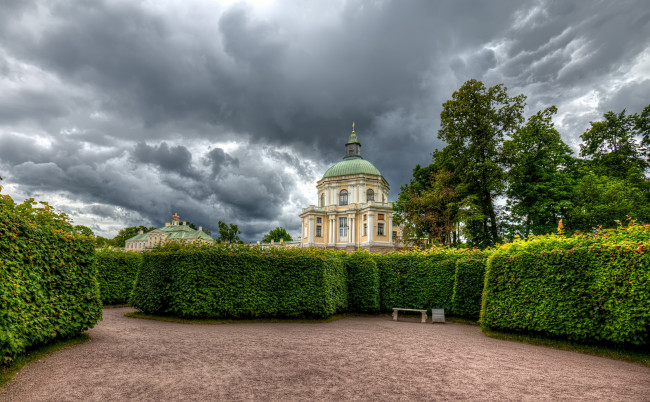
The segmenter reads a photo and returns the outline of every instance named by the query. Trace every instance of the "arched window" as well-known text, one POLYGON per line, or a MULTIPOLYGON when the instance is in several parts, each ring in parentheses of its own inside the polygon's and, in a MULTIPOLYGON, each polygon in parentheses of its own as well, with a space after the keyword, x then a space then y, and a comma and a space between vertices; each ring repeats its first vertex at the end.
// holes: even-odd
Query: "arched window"
POLYGON ((343 205, 348 205, 348 194, 347 190, 343 189, 345 190, 341 190, 339 198, 339 205, 345 206, 343 205))
POLYGON ((320 201, 320 207, 324 207, 325 205, 325 195, 323 194, 321 194, 320 201))
POLYGON ((372 189, 368 189, 367 192, 367 201, 374 201, 374 191, 372 189))

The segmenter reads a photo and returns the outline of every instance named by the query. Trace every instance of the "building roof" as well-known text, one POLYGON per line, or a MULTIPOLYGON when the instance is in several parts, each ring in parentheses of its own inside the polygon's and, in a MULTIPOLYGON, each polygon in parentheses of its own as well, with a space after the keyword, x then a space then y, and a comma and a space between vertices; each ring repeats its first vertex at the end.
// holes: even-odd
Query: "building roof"
POLYGON ((362 159, 350 159, 339 162, 328 169, 323 176, 323 178, 359 174, 364 174, 381 176, 381 174, 377 168, 373 164, 366 160, 362 159))
POLYGON ((199 239, 209 241, 215 241, 212 237, 205 232, 193 229, 190 226, 174 224, 172 225, 163 227, 147 233, 139 234, 127 240, 128 241, 145 241, 149 239, 149 234, 155 231, 169 234, 166 238, 166 240, 178 240, 199 239))

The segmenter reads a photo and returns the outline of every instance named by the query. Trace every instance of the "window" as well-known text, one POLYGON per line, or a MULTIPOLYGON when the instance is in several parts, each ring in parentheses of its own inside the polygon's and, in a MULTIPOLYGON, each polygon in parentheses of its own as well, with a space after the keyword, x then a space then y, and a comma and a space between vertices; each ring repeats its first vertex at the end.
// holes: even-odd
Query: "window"
POLYGON ((339 205, 345 206, 343 205, 348 205, 348 194, 347 190, 341 190, 339 200, 339 205))
POLYGON ((347 217, 342 217, 340 218, 339 219, 339 237, 347 237, 348 228, 347 221, 347 217))
POLYGON ((392 231, 392 235, 393 239, 397 239, 397 231, 392 231))
POLYGON ((325 205, 325 195, 323 194, 321 194, 320 201, 320 207, 324 207, 325 205))
POLYGON ((384 234, 384 224, 382 223, 378 223, 377 226, 377 235, 383 236, 384 234))
POLYGON ((374 201, 374 191, 372 189, 368 189, 367 192, 367 201, 374 201))
POLYGON ((378 214, 378 220, 384 220, 384 214, 378 214))
POLYGON ((320 223, 318 224, 322 223, 322 217, 317 217, 316 219, 316 223, 320 223))
POLYGON ((322 237, 322 226, 318 225, 316 227, 316 232, 315 236, 318 237, 322 237))
POLYGON ((349 156, 354 155, 354 145, 352 144, 348 146, 348 154, 349 156))
POLYGON ((363 217, 363 221, 366 221, 367 219, 367 214, 364 214, 363 217))
POLYGON ((364 223, 363 226, 363 236, 367 236, 367 223, 364 223))

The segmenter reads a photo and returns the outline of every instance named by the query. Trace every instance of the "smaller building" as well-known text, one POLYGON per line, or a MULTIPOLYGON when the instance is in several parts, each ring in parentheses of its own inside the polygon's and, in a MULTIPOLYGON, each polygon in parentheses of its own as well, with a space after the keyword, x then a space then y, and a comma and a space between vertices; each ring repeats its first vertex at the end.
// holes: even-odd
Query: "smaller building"
POLYGON ((203 231, 201 226, 196 230, 187 225, 187 222, 180 223, 178 214, 173 214, 171 223, 166 223, 164 227, 156 229, 146 233, 141 230, 139 234, 125 241, 125 249, 128 251, 136 251, 140 252, 151 249, 158 245, 173 241, 189 243, 194 243, 198 242, 207 243, 211 243, 215 241, 212 237, 203 231))

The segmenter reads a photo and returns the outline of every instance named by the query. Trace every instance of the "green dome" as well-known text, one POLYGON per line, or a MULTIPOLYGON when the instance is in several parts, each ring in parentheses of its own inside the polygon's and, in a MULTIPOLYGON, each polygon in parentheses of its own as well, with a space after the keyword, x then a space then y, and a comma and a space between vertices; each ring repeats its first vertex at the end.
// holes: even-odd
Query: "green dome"
POLYGON ((344 160, 334 165, 327 170, 323 176, 323 178, 334 177, 346 175, 363 174, 382 176, 381 174, 373 164, 363 159, 350 159, 348 160, 344 160))

